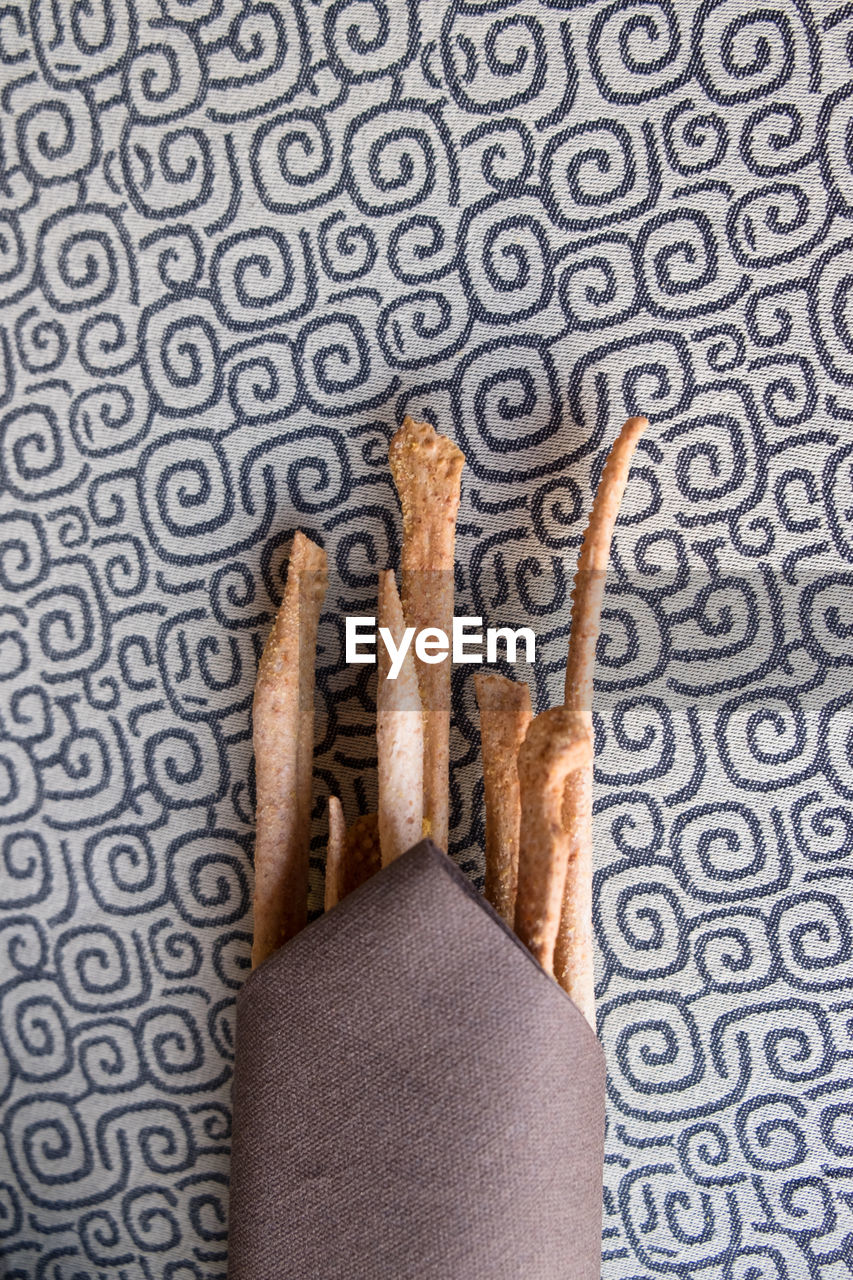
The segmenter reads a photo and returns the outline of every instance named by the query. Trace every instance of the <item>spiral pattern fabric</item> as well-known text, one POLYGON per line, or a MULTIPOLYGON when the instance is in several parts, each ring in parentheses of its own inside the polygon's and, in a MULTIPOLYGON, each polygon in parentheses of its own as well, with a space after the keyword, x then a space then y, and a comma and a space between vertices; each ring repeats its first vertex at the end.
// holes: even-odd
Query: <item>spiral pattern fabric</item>
MULTIPOLYGON (((596 683, 596 926, 599 1027, 610 1071, 601 1275, 607 1280, 705 1277, 709 1280, 840 1280, 853 1270, 853 627, 853 7, 830 0, 274 0, 9 0, 0 10, 0 1271, 20 1279, 214 1280, 225 1275, 234 999, 249 969, 254 789, 249 713, 256 662, 281 592, 289 541, 298 527, 327 547, 331 578, 318 653, 311 907, 321 906, 326 795, 340 794, 348 820, 376 807, 372 669, 344 663, 343 617, 374 611, 377 571, 399 562, 400 518, 387 467, 387 440, 405 414, 429 418, 467 454, 458 543, 457 614, 537 630, 536 664, 503 669, 531 682, 537 707, 561 700, 572 573, 592 494, 617 425, 637 411, 653 422, 636 455, 611 562, 596 683)), ((451 853, 472 878, 482 877, 482 772, 470 667, 454 668, 451 853)))

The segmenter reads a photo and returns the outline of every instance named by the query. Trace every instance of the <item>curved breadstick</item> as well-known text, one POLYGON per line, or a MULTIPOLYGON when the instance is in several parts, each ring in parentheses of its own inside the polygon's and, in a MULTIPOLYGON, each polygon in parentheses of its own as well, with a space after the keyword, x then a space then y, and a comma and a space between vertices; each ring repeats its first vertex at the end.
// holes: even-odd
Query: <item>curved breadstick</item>
POLYGON ((387 570, 379 574, 378 621, 380 631, 377 696, 378 808, 378 817, 382 866, 387 865, 420 840, 423 826, 423 714, 413 651, 410 645, 395 678, 390 677, 392 663, 388 648, 381 637, 381 629, 387 629, 398 652, 403 642, 406 625, 393 571, 387 570))
MULTIPOLYGON (((402 506, 403 534, 401 565, 403 610, 407 624, 418 632, 431 626, 452 635, 455 532, 464 455, 449 439, 436 433, 432 425, 407 417, 389 444, 389 463, 402 506)), ((449 655, 440 664, 415 660, 424 712, 424 813, 428 833, 441 848, 447 849, 449 829, 449 754, 451 667, 449 655)))
POLYGON ((637 442, 649 424, 645 417, 633 417, 626 421, 610 450, 600 480, 579 554, 572 599, 571 625, 565 683, 565 703, 591 714, 596 644, 600 629, 601 608, 613 534, 637 442))
POLYGON ((477 673, 474 677, 475 692, 480 712, 481 748, 483 764, 485 815, 485 897, 511 928, 514 921, 517 884, 521 806, 517 759, 532 718, 530 692, 526 683, 514 681, 496 673, 477 673))
POLYGON ((327 582, 327 554, 299 531, 293 541, 284 596, 259 664, 253 704, 253 732, 257 793, 256 816, 253 968, 306 924, 310 834, 310 819, 314 726, 314 677, 317 628, 327 582))
POLYGON ((346 828, 342 807, 339 799, 331 794, 328 799, 328 823, 329 829, 325 870, 324 899, 324 908, 327 912, 342 899, 346 891, 344 885, 346 828))
POLYGON ((562 810, 566 781, 570 773, 581 768, 589 768, 592 757, 592 740, 583 721, 567 707, 556 707, 542 713, 531 722, 518 756, 518 770, 521 798, 521 811, 518 883, 515 917, 515 932, 548 972, 553 972, 553 960, 569 858, 571 837, 563 827, 562 810))
MULTIPOLYGON (((613 534, 637 441, 648 425, 646 417, 633 417, 624 424, 610 451, 601 476, 579 556, 574 585, 564 702, 582 721, 591 737, 594 664, 606 575, 613 534)), ((569 864, 555 954, 555 976, 595 1029, 592 911, 592 766, 571 776, 567 782, 563 811, 564 826, 570 841, 569 864)))

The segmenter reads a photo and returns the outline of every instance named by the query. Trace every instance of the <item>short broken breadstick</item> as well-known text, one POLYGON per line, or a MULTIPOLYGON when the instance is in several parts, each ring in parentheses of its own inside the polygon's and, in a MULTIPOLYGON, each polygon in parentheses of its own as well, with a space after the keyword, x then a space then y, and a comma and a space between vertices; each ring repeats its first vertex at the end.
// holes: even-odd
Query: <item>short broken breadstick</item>
POLYGON ((293 539, 284 596, 259 664, 253 704, 253 732, 257 793, 256 816, 253 968, 306 925, 307 910, 314 719, 315 648, 319 618, 327 582, 327 554, 299 531, 293 539))
MULTIPOLYGON (((645 417, 633 417, 625 423, 610 451, 601 476, 579 555, 574 585, 564 703, 576 713, 591 736, 594 665, 608 561, 615 526, 637 442, 649 423, 645 417)), ((563 821, 570 844, 569 865, 555 955, 555 976, 595 1029, 592 909, 593 850, 592 845, 592 765, 568 778, 563 809, 563 821)))
POLYGON ((373 813, 358 817, 346 832, 344 858, 344 895, 356 889, 381 867, 378 815, 373 813))
POLYGON ((327 912, 345 896, 344 880, 346 827, 342 807, 339 798, 331 794, 328 799, 328 825, 329 829, 325 870, 324 899, 324 908, 327 912))
POLYGON ((568 707, 556 707, 542 713, 532 720, 518 756, 518 769, 521 797, 521 816, 515 932, 548 973, 553 973, 554 951, 560 920, 570 849, 569 837, 563 828, 562 811, 566 780, 573 771, 589 767, 592 756, 592 740, 583 721, 568 707))
MULTIPOLYGON (((426 628, 438 628, 451 636, 453 615, 455 534, 464 455, 448 438, 437 434, 432 425, 407 417, 389 444, 389 462, 401 503, 403 519, 403 537, 401 561, 402 601, 406 623, 418 632, 426 628)), ((441 848, 447 849, 449 829, 449 759, 451 664, 448 654, 438 663, 416 662, 424 713, 424 813, 427 832, 441 848)))
POLYGON ((514 922, 517 882, 521 806, 518 773, 518 754, 532 718, 530 692, 526 683, 514 681, 496 673, 476 673, 474 682, 480 717, 485 809, 485 897, 511 928, 514 922))
MULTIPOLYGON (((423 826, 423 714, 413 651, 407 647, 398 672, 394 672, 387 642, 379 645, 377 698, 378 814, 382 866, 387 865, 420 840, 423 826)), ((406 627, 393 571, 388 570, 379 575, 378 618, 381 639, 385 640, 384 628, 399 653, 403 643, 406 627)))

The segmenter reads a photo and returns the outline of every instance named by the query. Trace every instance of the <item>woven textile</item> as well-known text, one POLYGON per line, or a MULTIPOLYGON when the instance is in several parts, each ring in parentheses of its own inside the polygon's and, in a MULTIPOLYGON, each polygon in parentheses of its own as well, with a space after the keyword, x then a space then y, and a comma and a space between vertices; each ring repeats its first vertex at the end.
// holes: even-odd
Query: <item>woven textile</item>
MULTIPOLYGON (((0 7, 0 700, 0 1269, 9 1277, 224 1277, 234 1005, 248 970, 253 799, 249 709, 256 661, 280 593, 289 540, 298 527, 327 547, 331 576, 318 653, 312 907, 321 905, 326 794, 340 793, 348 821, 376 807, 372 668, 344 664, 343 616, 373 612, 377 570, 399 562, 400 519, 386 461, 389 436, 408 411, 453 436, 467 454, 458 542, 457 613, 537 630, 536 664, 503 668, 531 681, 538 708, 561 699, 572 575, 582 529, 608 445, 628 412, 648 414, 617 533, 598 657, 595 796, 598 1011, 609 1074, 602 1277, 702 1276, 704 1280, 839 1280, 853 1273, 853 1042, 851 896, 853 500, 853 8, 819 0, 414 1, 12 0, 0 7)), ((482 774, 470 666, 454 668, 451 854, 474 881, 482 876, 482 774)))

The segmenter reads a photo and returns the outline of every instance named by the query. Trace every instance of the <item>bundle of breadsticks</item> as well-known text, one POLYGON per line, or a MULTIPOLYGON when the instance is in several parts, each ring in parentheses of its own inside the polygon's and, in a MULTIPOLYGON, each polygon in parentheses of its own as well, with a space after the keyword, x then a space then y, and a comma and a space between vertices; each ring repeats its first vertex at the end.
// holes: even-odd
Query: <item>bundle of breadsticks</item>
MULTIPOLYGON (((594 1028, 592 873, 593 674, 605 579, 613 533, 637 440, 649 423, 641 416, 626 421, 606 460, 579 555, 573 593, 564 704, 533 716, 528 685, 493 672, 474 675, 481 722, 486 828, 485 896, 549 974, 554 976, 594 1028)), ((257 788, 253 968, 306 925, 312 776, 314 671, 317 630, 327 582, 326 553, 299 531, 294 537, 283 600, 259 665, 253 711, 257 788)), ((387 645, 379 645, 377 699, 378 813, 359 816, 348 829, 338 797, 329 797, 325 909, 427 835, 446 849, 449 819, 450 660, 428 661, 409 647, 392 679, 387 645)), ((452 632, 455 534, 464 458, 460 450, 430 425, 407 417, 390 442, 389 463, 402 507, 401 595, 392 569, 379 574, 378 620, 399 652, 406 628, 452 632)))

